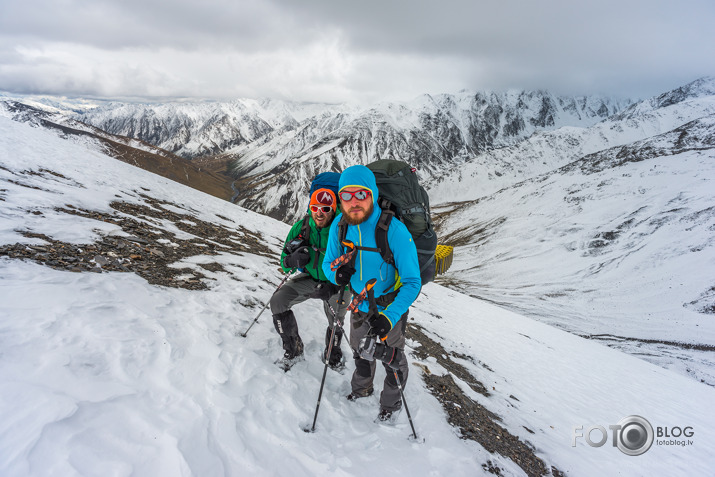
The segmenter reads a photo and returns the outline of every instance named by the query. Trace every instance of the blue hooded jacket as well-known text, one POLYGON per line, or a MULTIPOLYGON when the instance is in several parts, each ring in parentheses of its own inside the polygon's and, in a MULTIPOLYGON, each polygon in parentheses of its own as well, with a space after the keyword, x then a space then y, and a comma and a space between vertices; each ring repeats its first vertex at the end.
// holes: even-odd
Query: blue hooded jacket
MULTIPOLYGON (((387 235, 389 245, 394 257, 395 266, 386 263, 378 251, 358 250, 355 262, 356 273, 352 276, 350 284, 357 293, 361 292, 370 279, 377 278, 374 288, 375 298, 399 289, 397 296, 391 304, 384 308, 377 307, 389 320, 394 327, 419 294, 421 287, 421 280, 415 244, 410 233, 404 224, 398 220, 392 220, 387 235)), ((374 210, 366 221, 358 225, 348 225, 346 239, 358 246, 369 248, 377 248, 375 237, 375 229, 381 213, 378 203, 378 191, 374 175, 371 170, 361 164, 345 169, 340 176, 339 190, 350 187, 360 187, 370 190, 372 194, 374 210)), ((331 225, 327 248, 322 266, 325 276, 335 284, 335 272, 330 269, 331 263, 345 252, 340 243, 338 225, 340 217, 337 217, 331 225)), ((359 306, 360 310, 366 312, 370 309, 368 300, 364 300, 359 306)))

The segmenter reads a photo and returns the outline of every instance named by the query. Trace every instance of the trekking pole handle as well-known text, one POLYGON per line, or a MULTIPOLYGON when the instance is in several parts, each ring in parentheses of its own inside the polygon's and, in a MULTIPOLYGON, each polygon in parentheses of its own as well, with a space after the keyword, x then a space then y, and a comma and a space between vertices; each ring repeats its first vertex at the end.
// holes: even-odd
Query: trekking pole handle
POLYGON ((331 270, 335 271, 341 266, 345 264, 350 264, 354 263, 355 258, 357 250, 352 242, 348 241, 343 241, 342 244, 348 248, 348 251, 331 262, 331 270))
POLYGON ((374 295, 374 287, 376 283, 377 279, 373 278, 367 282, 366 286, 368 302, 370 310, 373 314, 377 315, 378 311, 377 306, 374 295))

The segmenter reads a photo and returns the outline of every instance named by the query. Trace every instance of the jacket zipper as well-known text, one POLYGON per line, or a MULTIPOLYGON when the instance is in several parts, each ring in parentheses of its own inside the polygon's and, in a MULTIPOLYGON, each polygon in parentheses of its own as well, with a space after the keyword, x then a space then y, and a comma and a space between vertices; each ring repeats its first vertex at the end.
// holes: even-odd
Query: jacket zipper
MULTIPOLYGON (((361 250, 359 251, 360 265, 359 263, 360 271, 360 279, 362 282, 363 278, 363 274, 362 257, 363 251, 361 250)), ((359 242, 361 247, 363 246, 362 241, 361 230, 360 225, 357 226, 359 237, 359 242)))

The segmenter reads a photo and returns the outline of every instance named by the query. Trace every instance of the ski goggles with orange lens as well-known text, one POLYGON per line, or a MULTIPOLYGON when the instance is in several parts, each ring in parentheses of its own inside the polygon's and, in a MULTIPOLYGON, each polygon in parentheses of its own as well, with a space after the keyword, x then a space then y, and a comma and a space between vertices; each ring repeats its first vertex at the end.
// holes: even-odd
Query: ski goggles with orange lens
POLYGON ((361 189, 353 192, 345 191, 340 192, 340 199, 345 202, 349 202, 354 197, 359 200, 364 200, 371 195, 370 191, 366 189, 361 189))
POLYGON ((312 212, 318 212, 319 210, 326 214, 330 212, 333 208, 331 206, 311 205, 310 204, 310 208, 312 212))

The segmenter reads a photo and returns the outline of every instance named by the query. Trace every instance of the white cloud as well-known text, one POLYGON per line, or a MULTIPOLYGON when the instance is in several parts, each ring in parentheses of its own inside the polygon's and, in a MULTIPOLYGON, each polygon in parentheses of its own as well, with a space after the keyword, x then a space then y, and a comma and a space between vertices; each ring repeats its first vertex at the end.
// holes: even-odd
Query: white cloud
POLYGON ((715 74, 715 59, 710 50, 715 41, 715 6, 703 0, 685 0, 676 7, 661 0, 606 0, 597 4, 560 0, 495 2, 473 2, 468 0, 367 2, 214 0, 207 2, 155 0, 83 0, 10 2, 2 0, 4 13, 0 19, 0 90, 118 97, 159 96, 221 98, 240 96, 268 96, 299 100, 325 101, 405 99, 424 92, 450 92, 461 89, 547 88, 565 92, 584 93, 597 92, 645 96, 658 93, 704 75, 715 74))

